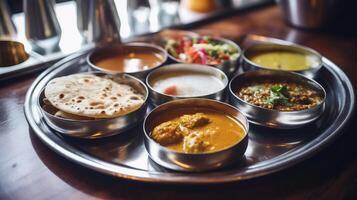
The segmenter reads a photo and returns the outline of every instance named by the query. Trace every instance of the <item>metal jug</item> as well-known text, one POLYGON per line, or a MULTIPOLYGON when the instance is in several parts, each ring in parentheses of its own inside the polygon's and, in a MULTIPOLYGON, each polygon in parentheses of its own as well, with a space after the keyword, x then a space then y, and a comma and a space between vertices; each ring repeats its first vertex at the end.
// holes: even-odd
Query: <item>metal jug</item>
POLYGON ((114 0, 88 0, 89 6, 89 10, 88 37, 88 41, 99 45, 112 42, 121 42, 120 33, 120 21, 115 5, 114 0))
POLYGON ((9 8, 6 1, 4 0, 0 0, 0 39, 6 39, 4 40, 11 39, 15 39, 17 34, 17 32, 14 24, 12 20, 11 19, 11 14, 9 10, 9 8))
POLYGON ((46 49, 56 45, 59 41, 61 36, 61 29, 55 13, 54 6, 55 2, 52 0, 24 0, 25 25, 26 35, 27 38, 33 46, 46 49))

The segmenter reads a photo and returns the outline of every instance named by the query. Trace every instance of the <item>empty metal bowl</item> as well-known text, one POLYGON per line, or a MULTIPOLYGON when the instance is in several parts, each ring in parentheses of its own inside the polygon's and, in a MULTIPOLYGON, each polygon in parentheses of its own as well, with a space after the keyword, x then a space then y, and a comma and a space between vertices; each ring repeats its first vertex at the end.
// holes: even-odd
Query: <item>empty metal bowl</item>
POLYGON ((241 158, 242 158, 246 150, 248 143, 248 137, 249 125, 245 116, 237 109, 225 103, 208 99, 198 99, 195 98, 191 99, 184 99, 172 101, 161 105, 156 108, 148 115, 144 121, 143 127, 145 136, 144 137, 144 141, 145 147, 151 159, 158 164, 166 168, 179 171, 189 171, 194 172, 212 170, 226 166, 236 162, 241 158), (201 108, 214 110, 229 115, 240 123, 245 130, 245 136, 234 145, 220 151, 208 153, 185 153, 171 150, 161 145, 152 139, 150 136, 152 129, 157 125, 163 122, 159 120, 161 114, 178 108, 201 108))
MULTIPOLYGON (((300 70, 292 71, 290 72, 295 72, 303 74, 309 77, 310 78, 314 77, 315 75, 319 70, 322 66, 322 56, 316 51, 310 48, 300 45, 294 44, 286 45, 288 44, 268 43, 264 43, 262 44, 256 44, 249 47, 244 51, 242 56, 243 62, 243 69, 244 71, 248 71, 262 69, 275 70, 264 66, 259 65, 251 61, 250 58, 251 56, 260 52, 273 51, 289 51, 304 54, 313 57, 316 62, 316 64, 305 70, 300 70)), ((281 71, 285 71, 283 70, 278 70, 281 71)))
POLYGON ((19 42, 15 41, 11 41, 1 40, 0 43, 0 67, 7 67, 19 64, 25 61, 29 58, 29 54, 25 51, 25 48, 23 44, 19 42))
MULTIPOLYGON (((236 59, 223 62, 219 64, 215 65, 211 65, 223 71, 228 77, 232 77, 235 73, 238 70, 240 57, 242 52, 240 47, 234 42, 233 41, 222 38, 217 37, 213 37, 209 36, 210 39, 217 41, 222 42, 229 45, 233 47, 237 50, 238 55, 236 59)), ((168 57, 175 62, 180 63, 185 63, 185 62, 173 56, 169 53, 168 52, 168 57)))
POLYGON ((99 72, 91 73, 100 76, 104 76, 110 78, 114 81, 120 83, 129 85, 135 89, 140 93, 144 95, 144 104, 138 109, 128 114, 121 116, 113 118, 103 119, 85 120, 81 120, 67 119, 55 116, 51 109, 44 109, 44 90, 39 97, 38 102, 40 108, 46 122, 51 128, 58 132, 68 136, 82 138, 92 139, 96 138, 100 138, 109 136, 119 134, 137 125, 143 120, 147 111, 147 104, 148 92, 147 88, 143 82, 136 78, 130 75, 123 74, 114 76, 99 72))
POLYGON ((324 89, 320 84, 313 80, 296 73, 272 70, 259 70, 242 73, 236 76, 229 82, 229 95, 230 103, 235 106, 245 114, 249 120, 251 122, 255 124, 273 128, 284 129, 292 129, 304 126, 314 121, 320 117, 324 110, 325 104, 326 93, 324 89), (236 93, 240 87, 252 82, 263 82, 266 80, 282 81, 296 83, 306 86, 315 90, 322 98, 321 103, 312 108, 296 111, 281 111, 264 108, 251 104, 238 97, 236 93))
MULTIPOLYGON (((224 101, 226 97, 226 89, 228 86, 229 81, 227 76, 222 71, 217 68, 210 66, 206 65, 194 64, 172 64, 170 65, 163 66, 149 73, 146 79, 146 85, 148 86, 150 93, 150 99, 151 103, 155 105, 159 105, 163 103, 177 99, 194 98, 205 98, 217 100, 224 101), (212 75, 216 77, 217 79, 221 81, 224 86, 222 89, 209 94, 192 96, 173 96, 167 95, 161 92, 154 89, 153 85, 153 81, 157 79, 161 76, 165 76, 169 74, 169 73, 176 74, 180 72, 190 72, 190 71, 194 73, 197 72, 212 75)), ((208 82, 207 85, 208 87, 208 82)))
POLYGON ((336 0, 313 0, 315 1, 307 0, 277 0, 277 1, 283 16, 287 22, 296 27, 311 29, 322 28, 329 24, 339 11, 338 7, 340 2, 336 0))
POLYGON ((156 45, 144 43, 128 43, 126 44, 113 44, 108 46, 102 47, 97 48, 92 52, 88 54, 87 58, 87 62, 93 70, 100 71, 111 74, 129 74, 137 77, 141 79, 141 80, 145 80, 146 76, 149 72, 162 65, 166 62, 167 58, 167 54, 165 50, 160 47, 156 45), (155 66, 145 70, 130 72, 117 71, 113 70, 106 69, 96 65, 96 62, 108 58, 125 53, 125 54, 130 53, 135 53, 138 52, 144 52, 150 54, 156 54, 162 56, 162 62, 155 66))

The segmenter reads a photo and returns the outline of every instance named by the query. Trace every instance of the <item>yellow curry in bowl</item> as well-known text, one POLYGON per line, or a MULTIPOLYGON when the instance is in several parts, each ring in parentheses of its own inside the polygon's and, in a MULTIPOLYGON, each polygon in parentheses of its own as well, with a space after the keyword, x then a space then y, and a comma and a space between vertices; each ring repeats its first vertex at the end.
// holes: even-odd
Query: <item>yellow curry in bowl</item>
POLYGON ((286 71, 301 72, 311 71, 312 72, 317 70, 321 67, 322 59, 320 54, 314 50, 304 46, 289 44, 264 43, 254 45, 246 49, 244 53, 244 57, 245 65, 248 65, 248 67, 257 67, 265 69, 286 71))
POLYGON ((163 115, 161 119, 165 119, 160 124, 154 127, 150 134, 151 138, 161 145, 178 152, 189 153, 208 153, 220 151, 228 148, 240 142, 246 135, 246 131, 240 122, 228 115, 214 110, 206 109, 199 109, 191 110, 187 108, 176 109, 175 112, 168 112, 163 115))
POLYGON ((298 52, 287 50, 264 50, 258 51, 248 57, 250 61, 264 68, 269 69, 289 71, 302 71, 307 70, 319 64, 319 61, 317 57, 313 55, 298 52))

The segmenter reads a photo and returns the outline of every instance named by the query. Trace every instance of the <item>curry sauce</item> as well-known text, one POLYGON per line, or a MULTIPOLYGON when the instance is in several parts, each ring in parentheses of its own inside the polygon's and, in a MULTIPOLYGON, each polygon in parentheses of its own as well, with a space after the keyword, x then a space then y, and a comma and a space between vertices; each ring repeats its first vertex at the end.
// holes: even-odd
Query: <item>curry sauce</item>
POLYGON ((114 56, 108 57, 102 59, 97 61, 95 64, 98 66, 107 70, 122 72, 134 72, 146 70, 155 67, 159 65, 163 62, 163 58, 161 55, 150 52, 135 52, 130 53, 121 53, 114 56))
POLYGON ((175 151, 189 153, 207 153, 219 151, 230 147, 242 140, 246 136, 246 131, 240 123, 232 117, 223 113, 208 109, 202 109, 197 108, 193 109, 178 109, 160 116, 161 122, 156 125, 151 132, 150 135, 155 141, 168 148, 175 151))
POLYGON ((249 59, 254 63, 268 69, 280 70, 289 71, 300 71, 307 70, 312 67, 316 66, 318 64, 318 60, 316 56, 287 50, 264 50, 266 51, 261 50, 249 56, 249 59))

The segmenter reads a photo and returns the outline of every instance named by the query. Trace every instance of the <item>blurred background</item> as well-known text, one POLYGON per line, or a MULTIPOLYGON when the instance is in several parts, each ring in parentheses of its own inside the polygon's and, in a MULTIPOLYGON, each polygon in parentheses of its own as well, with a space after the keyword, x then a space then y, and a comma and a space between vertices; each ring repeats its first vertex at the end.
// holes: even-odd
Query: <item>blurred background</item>
MULTIPOLYGON (((10 77, 20 70, 40 69, 35 67, 41 64, 54 62, 72 53, 90 48, 94 45, 105 42, 121 41, 126 42, 131 41, 138 36, 155 33, 167 28, 180 29, 196 28, 200 25, 204 25, 216 20, 220 20, 227 17, 243 14, 253 9, 257 9, 267 6, 277 6, 281 12, 280 20, 285 21, 287 26, 292 26, 291 30, 295 30, 328 34, 348 36, 357 36, 357 28, 356 24, 357 14, 355 10, 357 6, 357 0, 55 0, 0 0, 0 40, 8 40, 9 47, 16 41, 20 42, 17 46, 26 48, 24 49, 32 54, 23 58, 28 61, 10 68, 1 68, 0 77, 10 77)), ((273 21, 265 21, 261 17, 259 22, 253 19, 248 23, 267 24, 276 23, 273 21)), ((225 36, 229 33, 220 33, 217 29, 216 33, 225 36)), ((250 34, 242 32, 237 34, 250 34)))
MULTIPOLYGON (((228 9, 244 7, 250 5, 255 5, 272 3, 283 1, 287 2, 291 0, 212 0, 160 0, 117 0, 116 4, 127 5, 128 9, 120 10, 119 15, 123 16, 129 12, 129 22, 121 26, 130 26, 131 31, 141 33, 162 27, 191 22, 198 19, 203 19, 202 15, 207 16, 207 13, 215 12, 228 9), (143 19, 149 16, 151 14, 151 21, 155 21, 154 16, 158 16, 161 20, 159 25, 151 25, 154 27, 149 27, 148 22, 143 19), (185 8, 180 10, 180 9, 180 5, 185 8), (182 13, 181 16, 177 13, 182 13), (137 23, 134 21, 140 21, 137 23)), ((357 29, 356 25, 357 13, 355 10, 357 7, 357 0, 294 0, 297 1, 308 1, 317 4, 321 4, 321 2, 331 5, 330 14, 332 11, 333 15, 329 20, 329 26, 324 28, 324 30, 346 34, 357 34, 357 29)), ((7 1, 12 13, 18 13, 23 11, 23 0, 0 0, 3 1, 7 1)), ((293 7, 297 12, 301 12, 300 8, 294 3, 293 7)), ((56 3, 67 2, 71 0, 56 0, 56 3)), ((225 14, 232 14, 231 11, 225 14)))

